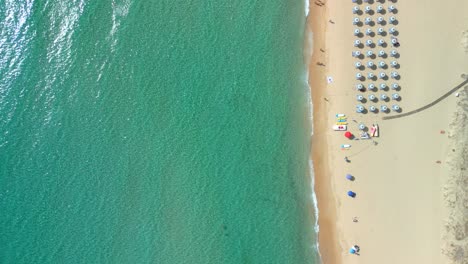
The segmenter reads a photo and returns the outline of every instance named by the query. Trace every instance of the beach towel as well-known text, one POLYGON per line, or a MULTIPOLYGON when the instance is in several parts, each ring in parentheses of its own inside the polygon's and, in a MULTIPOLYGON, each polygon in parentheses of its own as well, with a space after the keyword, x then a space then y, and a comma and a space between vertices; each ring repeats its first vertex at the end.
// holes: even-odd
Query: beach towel
POLYGON ((333 82, 333 78, 331 76, 327 76, 327 80, 328 84, 329 84, 333 82))

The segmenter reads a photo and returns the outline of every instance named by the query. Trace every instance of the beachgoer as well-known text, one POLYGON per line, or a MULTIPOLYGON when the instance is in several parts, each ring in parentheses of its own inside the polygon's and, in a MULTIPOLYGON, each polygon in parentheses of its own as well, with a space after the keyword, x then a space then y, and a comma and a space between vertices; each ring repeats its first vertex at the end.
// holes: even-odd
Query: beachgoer
POLYGON ((356 217, 354 217, 352 218, 353 222, 357 223, 358 222, 358 218, 356 217))
POLYGON ((331 24, 335 24, 335 22, 330 19, 329 21, 331 24))
POLYGON ((360 251, 360 247, 358 245, 354 245, 353 248, 353 250, 354 248, 356 252, 359 252, 360 251))
POLYGON ((329 102, 328 98, 324 97, 324 100, 327 102, 329 102))
POLYGON ((349 164, 350 161, 347 156, 344 158, 345 162, 348 162, 349 164))

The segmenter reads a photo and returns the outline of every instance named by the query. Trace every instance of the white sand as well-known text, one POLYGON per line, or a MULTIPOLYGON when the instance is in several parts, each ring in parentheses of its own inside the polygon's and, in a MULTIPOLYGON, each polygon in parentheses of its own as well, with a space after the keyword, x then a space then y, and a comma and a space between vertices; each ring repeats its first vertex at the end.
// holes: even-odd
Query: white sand
MULTIPOLYGON (((328 129, 334 124, 334 113, 346 113, 349 117, 351 132, 357 133, 357 126, 351 119, 370 125, 378 122, 382 135, 377 139, 378 145, 373 145, 371 141, 347 141, 342 132, 316 131, 317 134, 326 133, 328 157, 329 173, 325 177, 329 177, 336 207, 336 231, 342 263, 377 263, 381 264, 450 263, 450 257, 463 249, 462 242, 449 242, 455 238, 454 232, 445 226, 457 226, 466 237, 466 225, 460 220, 454 220, 453 213, 467 207, 447 207, 447 201, 453 201, 453 196, 447 195, 454 185, 450 177, 450 163, 447 163, 448 155, 461 155, 462 151, 452 152, 450 135, 455 132, 440 133, 449 130, 450 118, 455 111, 457 102, 466 98, 466 92, 457 97, 452 95, 430 108, 410 116, 391 120, 380 120, 388 114, 357 114, 355 110, 356 100, 354 63, 359 60, 350 57, 354 47, 352 4, 350 1, 327 1, 327 20, 332 19, 335 23, 328 23, 326 30, 326 76, 332 76, 335 81, 320 92, 330 100, 326 103, 315 97, 313 103, 320 103, 328 110, 316 115, 326 115, 328 129), (361 245, 361 256, 348 254, 349 248, 355 244, 361 245), (345 173, 352 173, 356 178, 355 183, 345 180, 345 173), (342 151, 339 146, 344 143, 353 144, 350 150, 342 151), (345 195, 349 189, 358 193, 354 200, 345 195), (350 157, 351 163, 344 163, 344 156, 350 157), (351 220, 356 216, 360 219, 357 224, 351 220)), ((468 56, 465 45, 468 22, 468 0, 452 0, 449 5, 434 0, 398 1, 395 5, 398 9, 397 17, 401 57, 397 59, 401 66, 399 70, 402 101, 398 103, 405 113, 430 103, 463 81, 461 74, 468 73, 468 56)), ((324 122, 320 117, 314 122, 324 122)), ((379 4, 372 3, 373 10, 379 4)), ((391 2, 385 1, 384 8, 391 2)), ((374 43, 380 37, 373 37, 374 43)), ((316 91, 313 96, 322 95, 316 91)), ((449 157, 455 163, 456 157, 449 157)), ((319 199, 319 204, 327 202, 319 199)), ((381 95, 380 91, 373 94, 381 95)))

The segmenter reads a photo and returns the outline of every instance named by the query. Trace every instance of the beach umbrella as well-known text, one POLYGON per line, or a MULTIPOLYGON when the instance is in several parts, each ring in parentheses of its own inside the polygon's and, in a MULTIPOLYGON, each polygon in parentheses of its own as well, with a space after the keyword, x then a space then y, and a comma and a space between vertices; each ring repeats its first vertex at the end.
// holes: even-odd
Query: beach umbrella
POLYGON ((382 112, 387 112, 388 111, 388 107, 385 105, 381 105, 380 109, 381 109, 382 112))
POLYGON ((384 61, 380 61, 379 63, 379 67, 382 68, 383 68, 387 65, 386 64, 384 61))
POLYGON ((384 101, 388 99, 388 96, 385 94, 381 94, 380 98, 382 99, 380 100, 384 100, 384 101))
POLYGON ((372 33, 372 29, 368 28, 367 30, 366 28, 366 35, 371 35, 372 33))
POLYGON ((369 40, 366 41, 366 46, 371 46, 373 43, 373 41, 369 39, 369 40))
POLYGON ((398 54, 396 50, 391 50, 390 52, 390 56, 394 57, 398 54))
POLYGON ((384 29, 383 28, 379 28, 378 27, 377 32, 378 35, 382 35, 384 33, 384 29))
POLYGON ((396 22, 396 17, 392 16, 389 18, 389 23, 391 23, 392 24, 396 22))
POLYGON ((399 76, 398 72, 391 72, 391 77, 393 78, 397 78, 399 76))
POLYGON ((345 132, 344 136, 349 139, 352 139, 353 138, 353 134, 351 132, 347 131, 348 132, 345 132))
POLYGON ((367 61, 369 62, 367 64, 369 68, 372 68, 374 65, 375 64, 371 61, 367 61))
POLYGON ((357 14, 360 10, 361 9, 357 6, 354 6, 353 9, 353 14, 357 14))
POLYGON ((362 123, 361 122, 358 126, 359 130, 365 130, 366 126, 362 123))
POLYGON ((384 83, 382 83, 381 85, 380 83, 380 88, 381 90, 385 90, 387 87, 388 86, 384 83))
POLYGON ((367 17, 366 19, 365 17, 365 24, 368 25, 372 22, 372 18, 371 17, 367 17))
MULTIPOLYGON (((389 31, 392 35, 393 34, 396 32, 396 28, 392 27, 389 29, 389 31)), ((394 44, 396 43, 393 43, 393 40, 392 43, 394 44)))
POLYGON ((396 38, 392 38, 391 41, 391 42, 394 46, 398 41, 396 38))
POLYGON ((371 7, 370 6, 366 6, 365 8, 365 12, 368 13, 372 12, 371 11, 371 7))
POLYGON ((362 78, 362 74, 361 73, 357 73, 356 75, 356 79, 359 80, 362 78))
POLYGON ((375 112, 377 111, 376 107, 372 105, 372 106, 369 107, 369 111, 374 112, 375 112))
POLYGON ((369 91, 370 90, 374 90, 375 89, 375 85, 372 83, 371 82, 368 86, 369 91))
POLYGON ((357 36, 360 34, 360 30, 359 29, 355 29, 354 31, 354 35, 357 36))
POLYGON ((361 101, 365 98, 361 95, 357 95, 356 97, 358 101, 361 101))
POLYGON ((361 91, 362 89, 363 91, 363 87, 364 88, 362 84, 356 84, 356 86, 355 86, 357 90, 361 91))
POLYGON ((384 9, 382 5, 378 5, 376 9, 377 13, 382 13, 384 9))
POLYGON ((378 41, 378 45, 381 46, 382 46, 386 43, 385 42, 383 39, 379 39, 378 41))
POLYGON ((393 68, 397 67, 398 64, 397 61, 391 61, 391 63, 390 63, 393 68))
POLYGON ((375 95, 371 94, 368 96, 368 98, 370 101, 374 101, 376 99, 375 95))
POLYGON ((364 106, 361 105, 357 105, 356 108, 356 112, 361 113, 365 110, 364 106))
POLYGON ((384 72, 380 72, 379 74, 379 78, 382 79, 383 79, 387 76, 386 75, 384 72))
POLYGON ((370 51, 370 50, 366 52, 366 56, 369 57, 373 56, 373 51, 370 51))
POLYGON ((353 176, 350 174, 346 174, 346 179, 351 180, 349 181, 353 181, 355 179, 354 176, 353 176))
POLYGON ((378 24, 382 24, 384 22, 384 18, 383 17, 379 17, 378 16, 377 21, 378 24))
POLYGON ((356 196, 356 193, 352 191, 348 191, 347 194, 349 196, 353 198, 357 197, 356 196))
POLYGON ((352 56, 355 57, 359 57, 361 54, 361 52, 359 51, 353 51, 352 56))
POLYGON ((370 79, 374 78, 375 74, 374 76, 374 73, 370 72, 368 74, 368 78, 370 79))
POLYGON ((394 100, 398 100, 400 97, 398 93, 394 93, 393 95, 392 93, 392 97, 394 100))
POLYGON ((354 46, 356 47, 360 45, 361 43, 362 42, 358 39, 354 41, 354 46))
POLYGON ((400 87, 399 86, 397 83, 393 83, 392 85, 392 89, 395 90, 396 90, 400 87))
POLYGON ((356 62, 355 65, 356 68, 360 68, 362 66, 361 62, 356 62))
POLYGON ((378 56, 380 57, 384 57, 386 53, 384 52, 386 51, 381 50, 378 52, 378 56))
POLYGON ((398 105, 394 104, 393 106, 392 104, 392 110, 396 112, 397 112, 401 109, 400 108, 398 105))
POLYGON ((359 24, 360 20, 360 19, 356 17, 354 18, 353 19, 353 25, 355 25, 359 24))
POLYGON ((389 11, 391 12, 395 12, 396 11, 396 7, 394 5, 390 5, 388 8, 389 11))

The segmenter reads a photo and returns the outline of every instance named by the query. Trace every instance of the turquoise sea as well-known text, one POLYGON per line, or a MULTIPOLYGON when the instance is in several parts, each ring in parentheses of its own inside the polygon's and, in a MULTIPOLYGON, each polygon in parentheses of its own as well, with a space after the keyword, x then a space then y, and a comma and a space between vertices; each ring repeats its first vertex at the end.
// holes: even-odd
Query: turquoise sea
POLYGON ((0 263, 28 264, 35 263, 175 263, 215 264, 224 263, 310 263, 318 263, 308 163, 310 127, 308 97, 303 56, 305 12, 304 0, 260 0, 238 1, 188 0, 0 0, 0 263))

